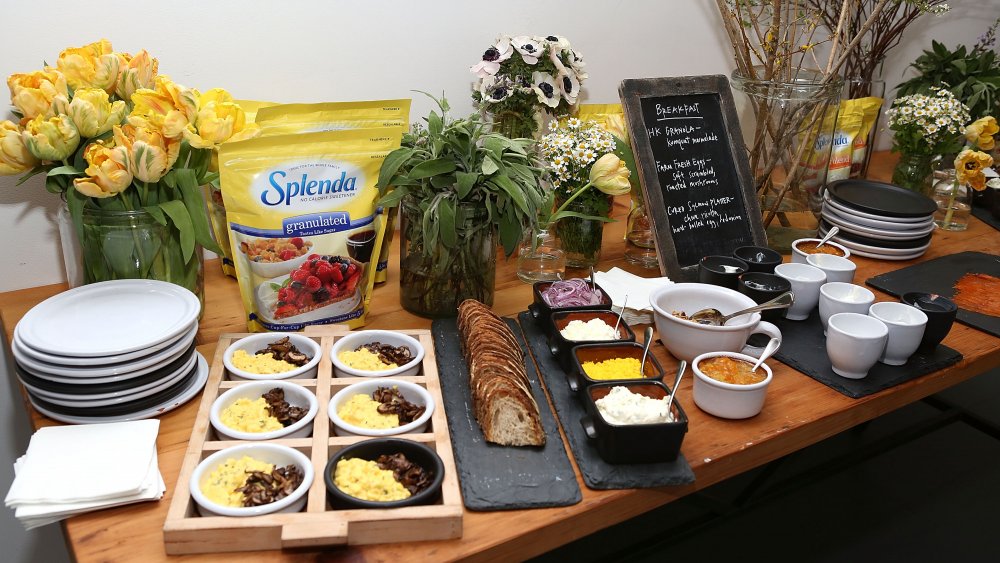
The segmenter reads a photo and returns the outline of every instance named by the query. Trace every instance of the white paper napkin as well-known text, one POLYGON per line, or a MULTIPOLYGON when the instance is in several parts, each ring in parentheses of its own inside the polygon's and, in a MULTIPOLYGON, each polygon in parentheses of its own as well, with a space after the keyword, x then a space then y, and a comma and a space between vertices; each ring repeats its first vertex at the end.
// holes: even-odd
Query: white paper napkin
POLYGON ((4 502, 9 507, 45 503, 64 504, 126 498, 140 494, 148 480, 151 463, 155 463, 156 438, 160 421, 155 419, 88 425, 46 427, 37 431, 31 438, 27 452, 21 460, 19 470, 4 502))
POLYGON ((653 320, 653 310, 648 299, 652 292, 659 288, 673 283, 668 277, 646 278, 638 276, 616 267, 606 272, 595 272, 595 281, 607 292, 612 301, 612 309, 620 312, 624 303, 625 307, 623 318, 628 324, 651 324, 653 320), (627 304, 625 301, 627 295, 627 304))

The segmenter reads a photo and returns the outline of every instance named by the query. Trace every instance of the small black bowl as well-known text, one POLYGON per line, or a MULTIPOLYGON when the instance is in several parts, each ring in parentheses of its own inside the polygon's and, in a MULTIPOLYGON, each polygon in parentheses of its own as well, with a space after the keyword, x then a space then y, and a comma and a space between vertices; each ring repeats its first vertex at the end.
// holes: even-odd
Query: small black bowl
POLYGON ((377 508, 393 508, 434 503, 439 498, 445 472, 443 463, 434 450, 424 444, 400 438, 373 438, 347 446, 331 457, 325 468, 324 479, 329 500, 334 507, 377 508), (394 501, 372 501, 360 499, 347 494, 339 489, 334 482, 334 471, 339 460, 357 458, 375 461, 380 455, 402 453, 410 461, 433 473, 432 484, 422 491, 405 499, 394 501))
POLYGON ((577 345, 572 349, 574 362, 573 367, 567 374, 567 379, 570 389, 574 392, 578 392, 593 384, 611 381, 617 382, 628 381, 661 380, 664 374, 663 369, 652 353, 648 354, 643 370, 643 377, 624 378, 612 380, 599 380, 589 377, 582 366, 587 362, 600 362, 616 358, 633 358, 641 362, 644 349, 644 345, 637 342, 621 342, 609 344, 602 343, 577 345))
POLYGON ((632 392, 656 399, 662 399, 670 394, 669 388, 660 381, 631 381, 627 382, 604 382, 591 385, 584 394, 584 406, 587 413, 581 420, 584 430, 595 445, 601 458, 612 464, 624 464, 668 462, 676 459, 688 427, 688 418, 675 398, 671 410, 675 418, 675 422, 627 425, 612 424, 603 418, 595 402, 604 397, 616 386, 624 386, 632 392))
POLYGON ((736 258, 742 260, 748 265, 750 272, 758 272, 773 273, 777 265, 781 264, 783 259, 781 254, 767 247, 753 246, 745 246, 735 249, 732 254, 736 258))
POLYGON ((950 331, 957 315, 958 307, 952 300, 939 295, 923 292, 906 292, 901 297, 901 302, 915 307, 925 313, 928 319, 922 339, 918 350, 928 352, 934 350, 950 331))
MULTIPOLYGON (((740 276, 738 291, 754 300, 758 305, 775 298, 784 293, 791 290, 791 282, 787 279, 772 273, 758 272, 749 272, 740 276)), ((772 323, 784 317, 788 308, 760 311, 761 319, 772 323)))
POLYGON ((581 344, 635 342, 635 334, 624 320, 619 324, 618 331, 619 338, 610 340, 591 340, 583 341, 566 339, 560 332, 572 321, 577 320, 585 322, 598 317, 613 328, 618 320, 619 315, 609 310, 590 309, 586 310, 565 311, 557 312, 550 314, 550 323, 553 327, 548 340, 550 351, 556 358, 564 371, 568 373, 572 370, 574 361, 573 348, 581 344))
POLYGON ((550 306, 541 294, 550 287, 555 282, 551 281, 541 281, 533 283, 533 303, 528 306, 529 312, 534 320, 546 333, 551 334, 553 330, 551 323, 551 315, 555 312, 563 312, 587 310, 610 310, 612 305, 611 299, 607 292, 603 290, 599 284, 594 284, 596 288, 602 294, 602 300, 600 304, 583 306, 555 307, 550 306))
POLYGON ((745 261, 729 256, 714 255, 702 258, 698 267, 700 283, 716 285, 736 290, 740 275, 749 271, 749 266, 745 261))

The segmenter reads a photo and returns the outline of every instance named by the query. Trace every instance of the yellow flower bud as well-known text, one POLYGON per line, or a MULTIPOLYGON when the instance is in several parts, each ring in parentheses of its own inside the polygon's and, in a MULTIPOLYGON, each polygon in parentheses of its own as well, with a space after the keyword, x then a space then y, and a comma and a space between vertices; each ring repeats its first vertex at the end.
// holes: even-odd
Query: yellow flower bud
POLYGON ((120 100, 110 103, 108 92, 95 88, 85 88, 76 91, 67 109, 68 114, 82 137, 88 138, 95 137, 108 131, 115 125, 120 125, 127 111, 126 103, 120 100))
POLYGON ((26 123, 22 135, 24 143, 33 156, 41 160, 60 161, 70 157, 79 145, 80 136, 72 121, 68 116, 62 115, 51 117, 47 119, 40 115, 26 123))
POLYGON ((114 91, 119 72, 121 61, 118 55, 113 52, 110 42, 105 39, 81 47, 69 48, 61 52, 57 61, 57 66, 66 76, 68 82, 74 89, 89 88, 99 88, 110 93, 114 91))
POLYGON ((134 56, 124 53, 119 53, 120 69, 115 85, 115 93, 124 100, 130 100, 132 95, 140 89, 153 89, 158 69, 158 60, 151 57, 145 49, 134 56))
POLYGON ((114 138, 116 144, 126 149, 131 172, 137 180, 150 183, 159 181, 172 167, 176 161, 179 153, 181 143, 180 139, 169 138, 158 129, 138 126, 131 124, 114 128, 114 138))
POLYGON ((630 173, 624 162, 619 157, 612 153, 608 153, 597 160, 592 166, 590 173, 590 182, 602 192, 609 195, 620 195, 628 193, 631 188, 629 181, 630 173))
POLYGON ((43 70, 29 73, 11 74, 7 81, 11 94, 11 102, 22 114, 24 118, 32 119, 39 115, 50 117, 56 114, 53 105, 56 98, 60 96, 65 100, 69 97, 66 77, 59 71, 51 67, 47 67, 43 70))
POLYGON ((245 113, 240 106, 232 101, 232 97, 223 89, 213 89, 202 95, 199 100, 199 108, 194 124, 196 129, 185 131, 185 138, 192 147, 204 149, 209 148, 215 149, 224 142, 243 140, 259 136, 259 127, 255 124, 247 122, 245 113))
POLYGON ((155 90, 139 89, 132 95, 133 109, 129 117, 129 122, 137 127, 141 126, 137 121, 141 120, 143 124, 150 124, 168 137, 173 138, 180 137, 196 118, 199 94, 197 90, 189 89, 174 83, 167 76, 156 76, 156 86, 155 90))
POLYGON ((0 122, 0 175, 10 175, 23 173, 35 167, 39 162, 28 150, 24 143, 20 128, 13 122, 7 120, 0 122))
POLYGON ((111 197, 125 190, 132 183, 132 175, 129 169, 129 162, 127 149, 123 146, 110 146, 102 142, 96 142, 87 146, 84 152, 84 158, 89 163, 85 171, 90 177, 74 179, 74 186, 76 190, 87 196, 99 198, 111 197))
POLYGON ((1000 132, 1000 129, 995 118, 991 116, 986 116, 975 121, 966 128, 964 134, 969 143, 973 144, 978 148, 984 150, 992 150, 995 145, 994 135, 1000 132))

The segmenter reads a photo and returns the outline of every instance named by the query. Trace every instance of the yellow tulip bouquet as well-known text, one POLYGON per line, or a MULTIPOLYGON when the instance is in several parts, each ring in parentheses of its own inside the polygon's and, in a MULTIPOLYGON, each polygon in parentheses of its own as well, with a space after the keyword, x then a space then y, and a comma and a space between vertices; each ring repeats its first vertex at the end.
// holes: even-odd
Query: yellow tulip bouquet
POLYGON ((0 121, 0 175, 22 174, 18 184, 37 174, 45 174, 45 188, 64 197, 81 243, 85 283, 120 278, 150 278, 168 280, 197 291, 200 278, 200 259, 197 244, 219 253, 210 233, 201 186, 219 182, 212 158, 221 143, 251 138, 259 134, 257 126, 246 122, 245 113, 226 90, 212 89, 203 93, 177 84, 158 72, 158 61, 143 50, 135 55, 113 51, 110 41, 102 40, 85 46, 63 50, 54 67, 45 66, 42 70, 11 75, 7 80, 17 121, 0 121), (139 223, 147 223, 162 234, 150 237, 136 230, 139 223))

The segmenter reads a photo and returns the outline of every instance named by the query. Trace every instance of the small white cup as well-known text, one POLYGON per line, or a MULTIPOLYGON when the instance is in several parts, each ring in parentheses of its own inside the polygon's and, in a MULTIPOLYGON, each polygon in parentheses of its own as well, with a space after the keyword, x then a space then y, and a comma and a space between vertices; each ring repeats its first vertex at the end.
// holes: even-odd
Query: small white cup
POLYGON ((928 319, 927 315, 922 311, 907 304, 895 302, 880 302, 872 305, 869 310, 869 315, 883 322, 888 328, 888 338, 886 347, 879 361, 885 364, 895 366, 905 364, 921 343, 928 319))
MULTIPOLYGON (((822 240, 819 238, 807 238, 794 240, 791 247, 791 263, 797 263, 806 264, 807 260, 808 254, 799 249, 799 245, 806 243, 813 242, 817 243, 822 240)), ((851 254, 850 250, 843 246, 832 241, 828 241, 823 245, 828 245, 841 251, 841 255, 846 258, 849 258, 851 254)))
POLYGON ((874 294, 866 288, 853 284, 841 282, 825 283, 820 289, 819 308, 820 317, 825 332, 828 326, 828 320, 833 314, 849 312, 866 315, 875 298, 874 294))
POLYGON ((820 297, 820 288, 826 281, 826 274, 818 268, 807 264, 797 263, 787 263, 778 265, 775 269, 776 274, 790 281, 794 297, 794 303, 787 309, 786 318, 790 320, 806 320, 816 306, 820 297))
POLYGON ((857 313, 846 312, 832 315, 829 319, 829 327, 826 343, 827 352, 834 372, 844 378, 859 379, 866 377, 870 369, 880 358, 885 348, 888 336, 888 328, 883 322, 873 317, 857 313))
POLYGON ((813 254, 807 256, 806 261, 808 264, 823 270, 826 275, 828 283, 837 282, 852 283, 856 272, 856 264, 847 258, 826 254, 813 254))

